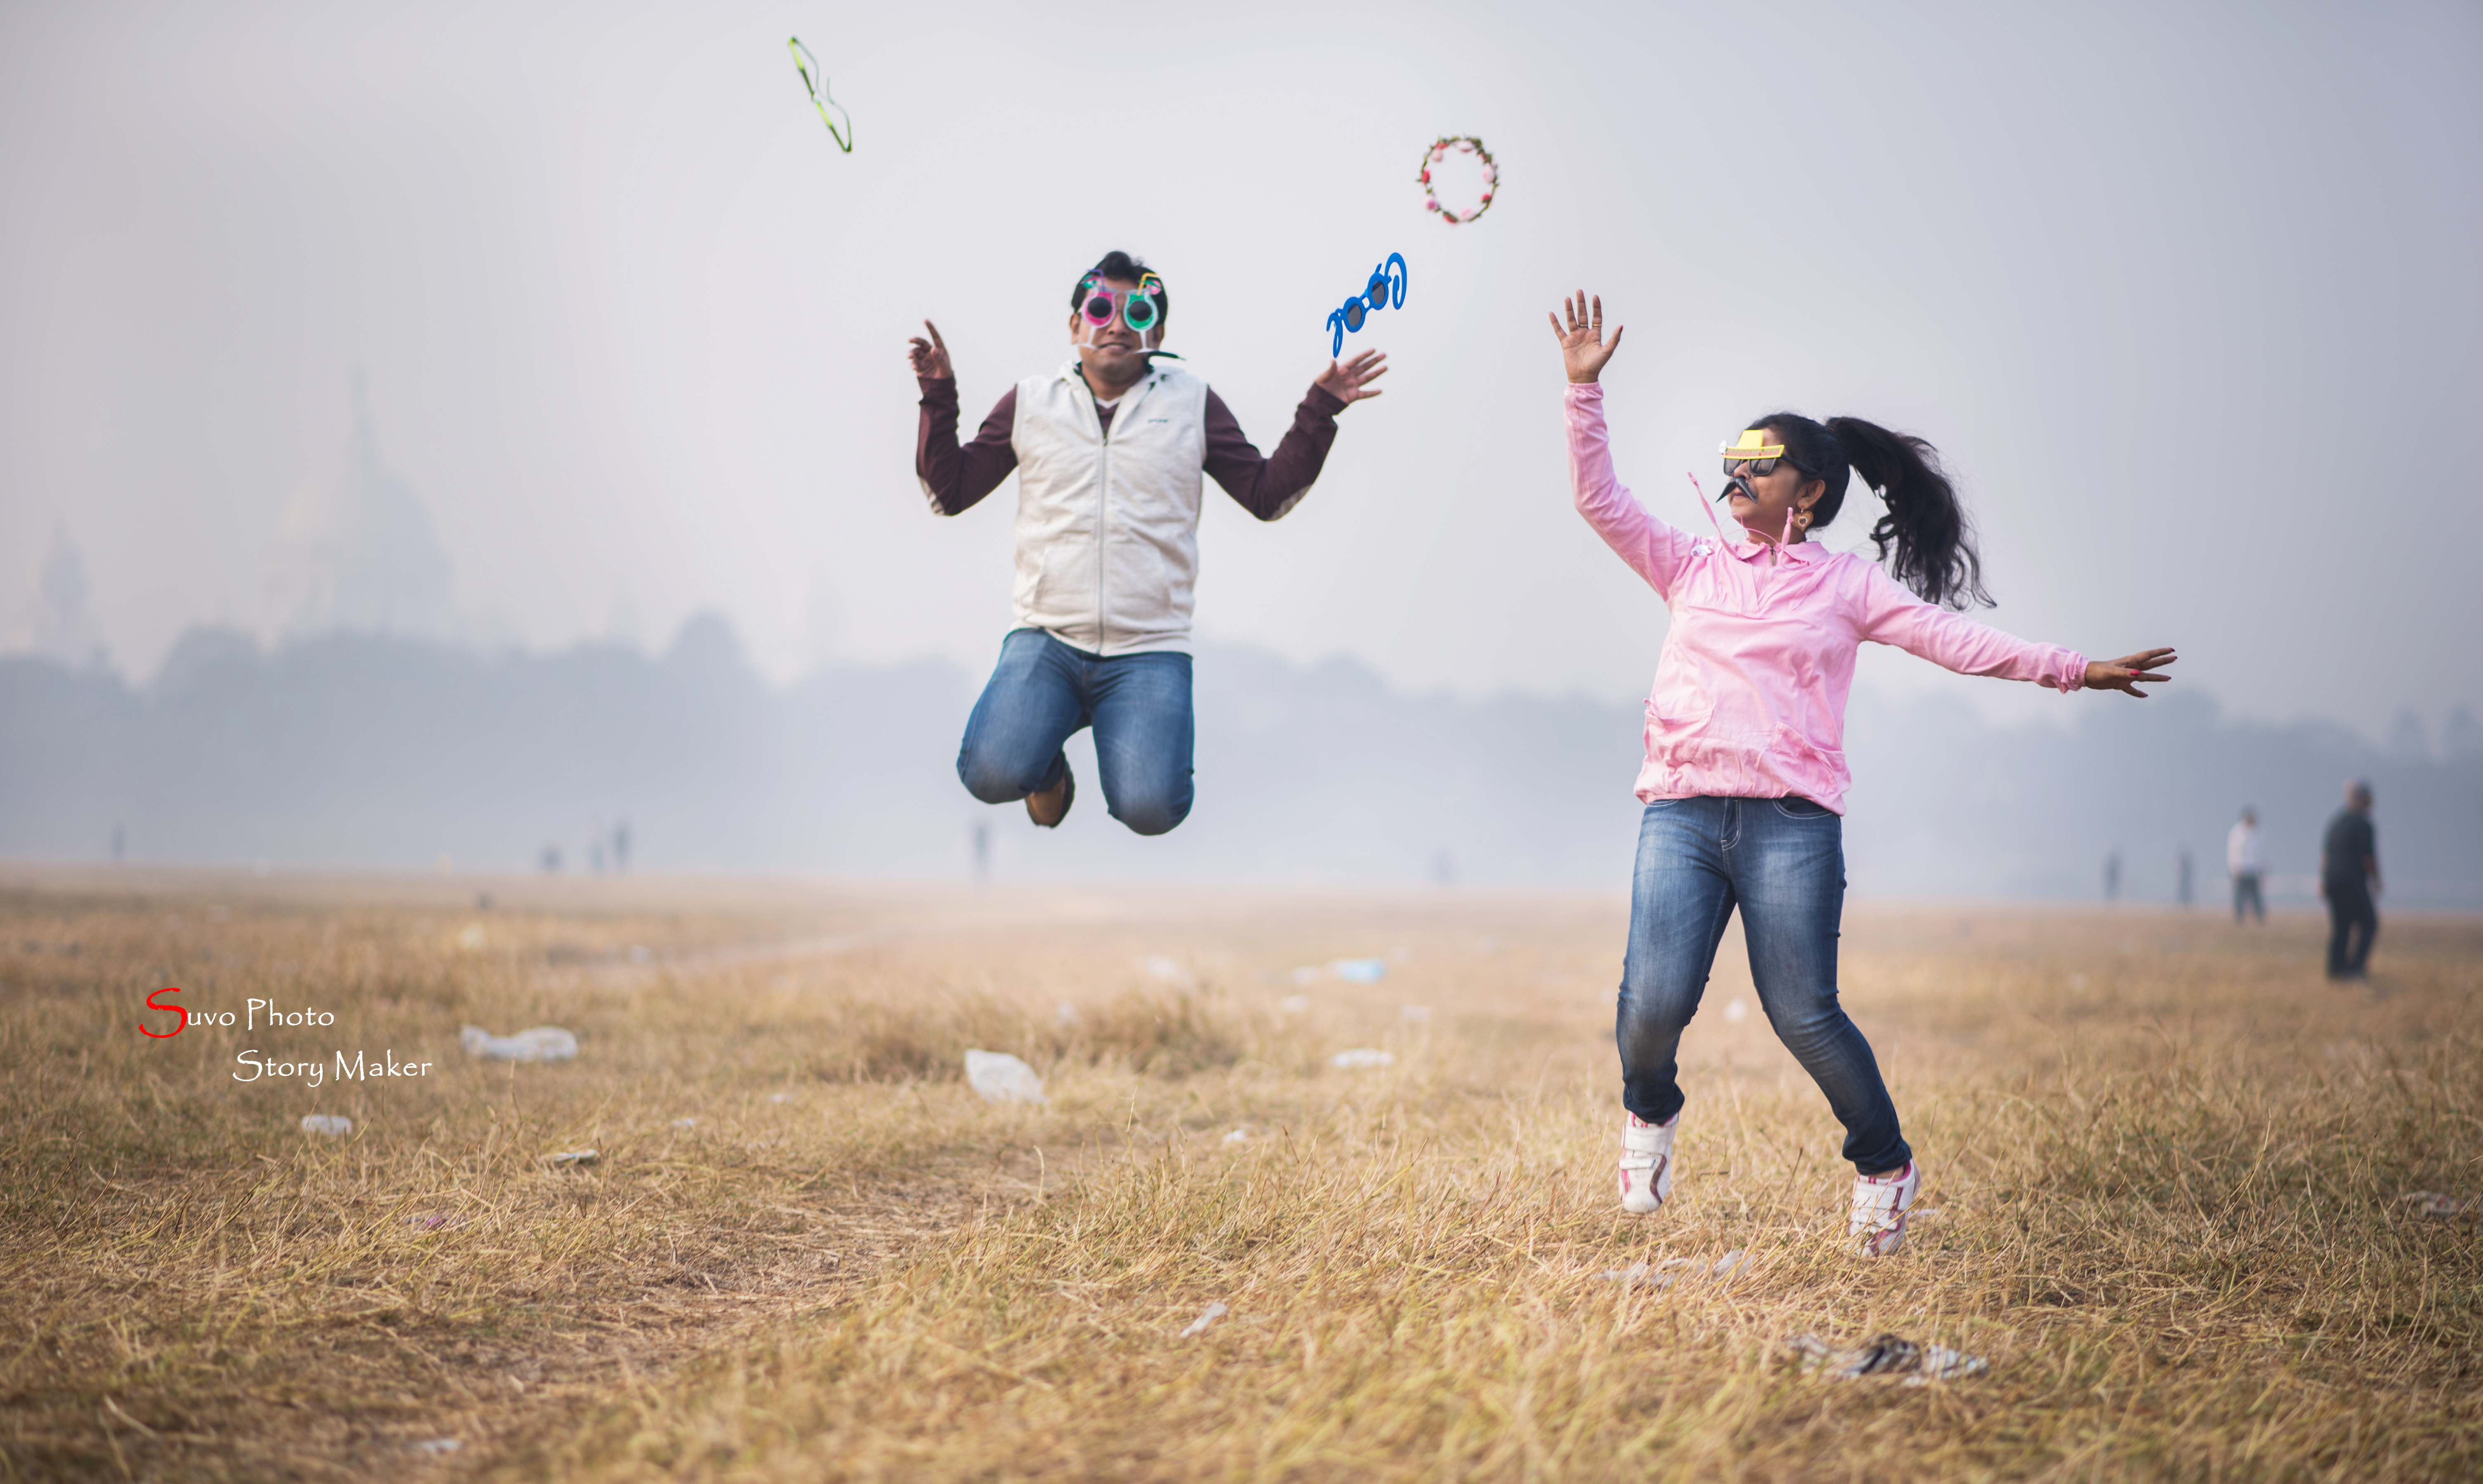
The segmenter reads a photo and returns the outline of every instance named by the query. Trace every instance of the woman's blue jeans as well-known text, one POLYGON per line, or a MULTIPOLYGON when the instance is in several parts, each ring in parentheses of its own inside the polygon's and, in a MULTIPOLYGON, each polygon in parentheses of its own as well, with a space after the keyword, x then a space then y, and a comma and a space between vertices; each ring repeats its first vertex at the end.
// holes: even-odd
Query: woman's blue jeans
POLYGON ((1835 982, 1844 878, 1840 816, 1806 799, 1701 797, 1650 803, 1643 812, 1634 876, 1630 936, 1615 1019, 1625 1106, 1645 1122, 1663 1123, 1677 1115, 1685 1100, 1677 1080, 1678 1041, 1698 1005, 1727 922, 1738 905, 1758 998, 1777 1036, 1818 1084, 1847 1131, 1842 1153, 1865 1176, 1901 1170, 1912 1156, 1867 1041, 1841 1007, 1835 982))
POLYGON ((1072 733, 1091 724, 1104 795, 1109 814, 1142 836, 1165 834, 1183 822, 1192 806, 1194 726, 1191 655, 1163 651, 1107 658, 1068 646, 1042 629, 1020 628, 1005 636, 998 665, 970 716, 957 763, 960 779, 975 797, 988 804, 1004 804, 1055 786, 1068 765, 1061 748, 1072 733))

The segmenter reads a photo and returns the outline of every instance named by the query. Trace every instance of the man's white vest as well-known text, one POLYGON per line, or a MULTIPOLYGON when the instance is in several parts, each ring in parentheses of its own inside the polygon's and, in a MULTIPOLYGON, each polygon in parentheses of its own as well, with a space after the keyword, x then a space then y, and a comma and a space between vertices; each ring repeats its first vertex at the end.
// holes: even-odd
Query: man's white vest
POLYGON ((1196 536, 1203 482, 1207 384, 1175 365, 1159 362, 1120 399, 1107 438, 1091 395, 1074 358, 1052 376, 1028 378, 1017 385, 1012 439, 1020 479, 1014 606, 1017 626, 1042 628, 1074 648, 1108 656, 1188 649, 1197 562, 1196 536))

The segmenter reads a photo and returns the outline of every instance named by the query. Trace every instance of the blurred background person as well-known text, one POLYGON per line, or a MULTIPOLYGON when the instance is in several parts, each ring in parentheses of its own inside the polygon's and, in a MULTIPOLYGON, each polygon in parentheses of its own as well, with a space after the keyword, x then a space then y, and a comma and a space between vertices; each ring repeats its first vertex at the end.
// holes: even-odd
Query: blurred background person
POLYGON ((2194 904, 2194 860, 2192 852, 2185 843, 2176 848, 2176 904, 2185 910, 2194 904))
POLYGON ((2331 821, 2324 836, 2321 864, 2321 894, 2329 905, 2332 928, 2326 973, 2334 981, 2364 979, 2367 964, 2378 925, 2375 899, 2381 888, 2374 827, 2369 816, 2374 798, 2368 782, 2358 779, 2347 785, 2345 805, 2331 821))
POLYGON ((2232 885, 2233 914, 2237 923, 2244 921, 2246 913, 2264 923, 2265 914, 2261 884, 2264 862, 2255 808, 2246 806, 2228 836, 2228 865, 2232 885))
POLYGON ((2103 895, 2107 904, 2117 903, 2121 890, 2122 861, 2120 852, 2116 849, 2107 853, 2103 865, 2103 895))

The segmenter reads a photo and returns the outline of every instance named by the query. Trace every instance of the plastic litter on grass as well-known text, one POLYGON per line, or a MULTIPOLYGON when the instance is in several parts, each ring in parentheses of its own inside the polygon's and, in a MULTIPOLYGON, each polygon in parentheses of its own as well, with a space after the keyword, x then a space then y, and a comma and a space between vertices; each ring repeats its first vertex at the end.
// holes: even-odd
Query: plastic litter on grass
POLYGON ((1746 1249, 1733 1249, 1710 1265, 1699 1259, 1683 1257, 1669 1258, 1651 1265, 1642 1261, 1621 1269, 1607 1269, 1597 1275, 1600 1281, 1618 1282, 1624 1286, 1669 1287, 1681 1279, 1702 1277, 1720 1281, 1730 1277, 1746 1264, 1746 1249))
POLYGON ((574 1033, 562 1027, 546 1025, 530 1028, 507 1037, 494 1036, 481 1027, 468 1024, 461 1030, 461 1045, 469 1055, 483 1059, 518 1062, 537 1062, 574 1059, 579 1047, 574 1033))
POLYGON ((351 1133, 354 1126, 350 1118, 334 1115, 312 1114, 304 1116, 299 1125, 305 1133, 325 1136, 343 1136, 351 1133))
POLYGON ((1882 1334, 1856 1346, 1839 1349, 1811 1335, 1795 1336, 1785 1343, 1801 1360, 1804 1371, 1822 1371, 1839 1379, 1857 1379, 1867 1376, 1904 1376, 1906 1385, 1916 1386, 1986 1374, 1989 1366, 1984 1359, 1941 1346, 1921 1344, 1892 1334, 1882 1334))
POLYGON ((968 1082, 987 1101, 995 1103, 1015 1102, 1041 1104, 1046 1100, 1041 1079, 1030 1066, 1016 1056, 969 1048, 964 1054, 968 1082))
POLYGON ((1337 1052, 1330 1059, 1331 1067, 1340 1070, 1361 1070, 1392 1066, 1395 1059, 1392 1052, 1375 1048, 1351 1048, 1337 1052))
POLYGON ((542 1156, 545 1162, 558 1168, 590 1166, 600 1162, 600 1151, 587 1149, 552 1153, 542 1156))
POLYGON ((1379 958, 1337 960, 1329 967, 1338 977, 1351 983, 1364 984, 1377 983, 1385 978, 1388 970, 1387 961, 1379 958))
POLYGON ((1229 1312, 1228 1305, 1220 1301, 1211 1303, 1181 1334, 1181 1338, 1192 1338, 1204 1333, 1214 1320, 1229 1312))
POLYGON ((1620 1283, 1624 1286, 1669 1287, 1680 1276, 1678 1269, 1695 1265, 1693 1259, 1673 1258, 1652 1265, 1643 1261, 1634 1263, 1626 1268, 1603 1270, 1598 1276, 1600 1281, 1620 1283))

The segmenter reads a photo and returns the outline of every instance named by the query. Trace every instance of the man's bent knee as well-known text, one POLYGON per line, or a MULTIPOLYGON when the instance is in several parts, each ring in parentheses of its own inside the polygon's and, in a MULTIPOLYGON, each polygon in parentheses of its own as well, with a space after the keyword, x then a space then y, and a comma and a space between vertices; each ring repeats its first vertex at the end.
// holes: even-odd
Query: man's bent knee
POLYGON ((958 776, 969 792, 980 802, 997 805, 1022 800, 1044 785, 1043 769, 1037 770, 1032 777, 985 752, 969 749, 961 751, 957 763, 958 776))
POLYGON ((1179 794, 1149 795, 1136 800, 1117 800, 1109 812, 1134 833, 1143 836, 1161 835, 1176 828, 1187 818, 1192 804, 1192 795, 1186 790, 1179 794))

